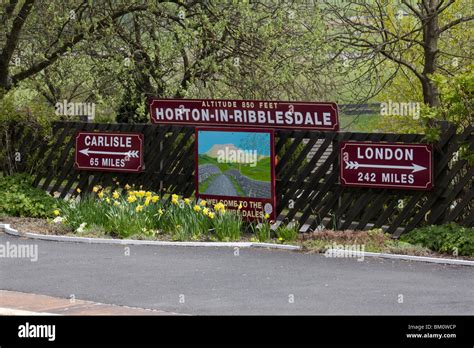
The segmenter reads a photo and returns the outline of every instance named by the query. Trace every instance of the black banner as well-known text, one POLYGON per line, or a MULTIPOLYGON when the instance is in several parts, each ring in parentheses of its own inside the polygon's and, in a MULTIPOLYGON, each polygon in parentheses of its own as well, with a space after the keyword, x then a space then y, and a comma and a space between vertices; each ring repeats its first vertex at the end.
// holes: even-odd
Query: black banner
POLYGON ((67 316, 18 316, 14 317, 0 317, 0 348, 33 346, 84 345, 111 345, 124 344, 138 346, 153 343, 161 345, 192 344, 216 345, 229 344, 283 344, 291 346, 308 344, 343 345, 356 344, 432 346, 439 345, 472 347, 474 343, 473 316, 432 316, 428 317, 414 316, 365 316, 361 317, 343 316, 265 316, 236 316, 230 317, 208 316, 148 316, 94 316, 89 317, 67 316))

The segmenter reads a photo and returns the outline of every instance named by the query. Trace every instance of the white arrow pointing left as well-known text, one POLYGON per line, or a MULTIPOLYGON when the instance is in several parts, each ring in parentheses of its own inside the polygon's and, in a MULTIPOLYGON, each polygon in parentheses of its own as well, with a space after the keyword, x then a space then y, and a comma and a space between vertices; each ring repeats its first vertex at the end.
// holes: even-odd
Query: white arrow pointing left
POLYGON ((127 152, 121 152, 101 151, 97 151, 89 150, 89 148, 85 148, 87 149, 80 150, 79 152, 87 156, 89 156, 89 154, 94 154, 113 155, 121 155, 131 157, 138 157, 138 150, 134 150, 134 151, 131 150, 127 152))

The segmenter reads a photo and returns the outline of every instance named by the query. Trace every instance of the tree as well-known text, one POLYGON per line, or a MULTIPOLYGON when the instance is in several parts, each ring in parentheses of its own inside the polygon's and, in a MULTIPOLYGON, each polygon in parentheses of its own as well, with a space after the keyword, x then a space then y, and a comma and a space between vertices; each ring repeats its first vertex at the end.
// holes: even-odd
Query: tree
MULTIPOLYGON (((94 2, 86 0, 68 4, 59 1, 43 2, 32 0, 11 0, 0 4, 0 22, 2 32, 0 38, 0 89, 4 93, 14 87, 54 64, 62 57, 72 52, 80 43, 93 41, 104 37, 107 33, 107 29, 117 20, 129 14, 148 10, 154 6, 138 1, 114 1, 94 2), (12 60, 21 62, 13 65, 12 60)), ((173 3, 178 1, 169 1, 173 3)))
POLYGON ((432 107, 437 107, 440 103, 439 91, 431 76, 438 72, 452 74, 453 67, 440 65, 440 57, 449 56, 464 60, 472 59, 472 50, 466 52, 462 47, 455 52, 443 50, 442 40, 448 37, 453 30, 472 30, 470 23, 474 20, 474 16, 468 1, 440 0, 403 0, 390 2, 385 0, 359 1, 327 2, 325 12, 333 22, 333 26, 330 30, 328 37, 338 42, 354 53, 358 57, 380 58, 392 62, 397 70, 402 68, 415 76, 421 85, 424 103, 432 107), (461 14, 470 8, 471 13, 461 14))

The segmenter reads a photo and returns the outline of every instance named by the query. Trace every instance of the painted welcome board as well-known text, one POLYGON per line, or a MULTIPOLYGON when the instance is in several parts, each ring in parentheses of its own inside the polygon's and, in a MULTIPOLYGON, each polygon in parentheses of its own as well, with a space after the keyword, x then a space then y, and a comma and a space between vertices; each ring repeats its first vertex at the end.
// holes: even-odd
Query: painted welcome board
POLYGON ((202 126, 259 127, 271 129, 281 129, 335 131, 339 130, 338 108, 335 103, 279 101, 233 100, 187 99, 154 99, 149 102, 151 122, 157 124, 189 125, 202 126))
POLYGON ((197 198, 206 200, 213 204, 220 202, 224 203, 229 209, 238 209, 243 217, 249 220, 262 220, 266 218, 270 220, 275 220, 275 175, 274 134, 272 130, 249 129, 196 128, 195 161, 196 167, 195 174, 197 198))

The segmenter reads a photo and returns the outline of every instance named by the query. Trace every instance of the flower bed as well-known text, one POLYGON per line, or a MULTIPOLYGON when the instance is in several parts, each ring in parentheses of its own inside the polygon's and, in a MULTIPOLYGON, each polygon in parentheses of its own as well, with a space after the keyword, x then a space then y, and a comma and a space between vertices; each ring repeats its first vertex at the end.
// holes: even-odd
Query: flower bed
POLYGON ((60 201, 58 209, 53 210, 55 217, 53 223, 66 225, 80 235, 89 232, 101 233, 119 238, 168 239, 180 241, 189 240, 196 240, 237 241, 251 233, 250 240, 259 241, 269 241, 273 236, 278 243, 298 239, 298 227, 295 223, 280 226, 273 231, 271 227, 272 221, 268 221, 268 214, 263 220, 250 223, 245 221, 240 214, 240 210, 228 210, 224 204, 218 203, 211 206, 204 200, 197 201, 191 198, 183 198, 173 194, 165 199, 153 192, 140 189, 136 190, 127 185, 122 189, 112 190, 97 185, 90 193, 82 193, 79 189, 77 197, 64 201, 60 201))

